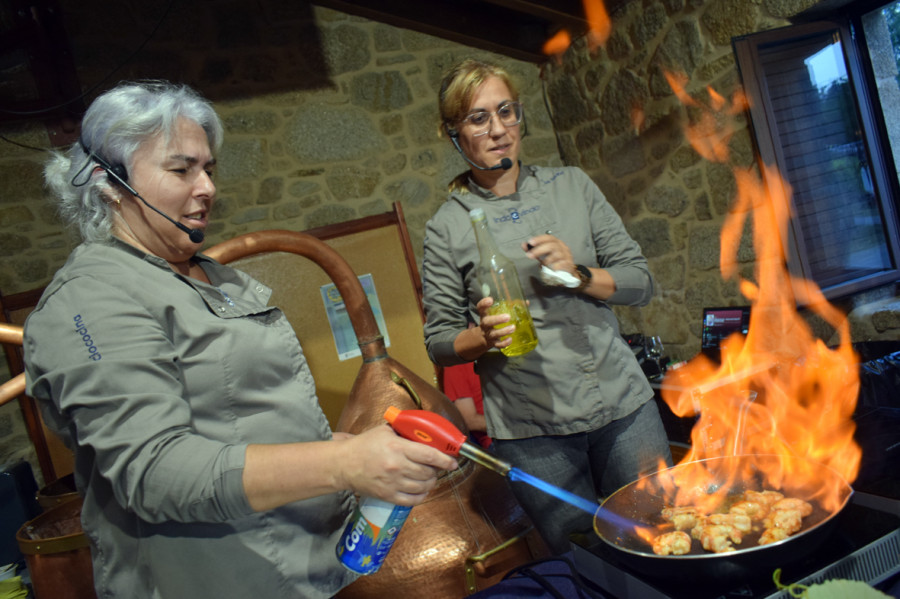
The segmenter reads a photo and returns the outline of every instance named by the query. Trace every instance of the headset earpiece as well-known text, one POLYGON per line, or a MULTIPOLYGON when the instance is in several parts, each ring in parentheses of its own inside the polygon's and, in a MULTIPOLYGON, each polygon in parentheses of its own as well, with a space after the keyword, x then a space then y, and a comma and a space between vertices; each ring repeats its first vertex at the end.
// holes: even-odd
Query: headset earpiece
POLYGON ((107 173, 107 178, 111 183, 120 185, 134 195, 140 197, 138 193, 128 182, 128 175, 126 167, 122 164, 111 165, 99 156, 91 152, 89 154, 93 160, 97 162, 107 173))
POLYGON ((102 168, 107 172, 108 179, 112 182, 119 183, 128 187, 127 183, 128 175, 126 167, 122 164, 118 164, 112 165, 104 159, 92 151, 83 141, 79 136, 78 142, 85 153, 102 168))
POLYGON ((111 164, 101 157, 88 149, 82 144, 83 147, 91 159, 95 161, 99 166, 107 172, 107 179, 114 184, 118 184, 122 186, 135 196, 139 195, 137 191, 132 188, 128 183, 128 173, 124 164, 111 164))
POLYGON ((110 165, 108 169, 107 167, 108 176, 110 176, 110 180, 113 182, 127 183, 128 179, 128 175, 126 167, 122 164, 118 164, 114 165, 110 165))

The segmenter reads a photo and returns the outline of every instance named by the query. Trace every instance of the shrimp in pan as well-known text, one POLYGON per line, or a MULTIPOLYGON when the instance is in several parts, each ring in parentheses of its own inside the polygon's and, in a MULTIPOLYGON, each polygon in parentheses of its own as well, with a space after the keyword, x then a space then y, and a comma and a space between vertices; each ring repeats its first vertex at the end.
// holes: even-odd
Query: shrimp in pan
POLYGON ((741 532, 733 526, 725 524, 708 524, 696 528, 692 531, 692 535, 699 539, 703 548, 708 551, 716 553, 721 553, 735 551, 733 544, 740 544, 743 538, 741 532))
POLYGON ((692 529, 700 523, 702 516, 698 508, 691 506, 683 506, 679 507, 665 507, 661 512, 662 517, 673 524, 676 530, 681 531, 692 529))
POLYGON ((687 553, 691 550, 691 537, 686 533, 682 531, 672 531, 674 532, 665 533, 655 538, 652 545, 653 552, 658 555, 683 555, 687 553))
POLYGON ((743 534, 751 533, 752 527, 752 522, 751 517, 743 513, 733 511, 727 514, 715 513, 707 517, 707 523, 715 525, 727 525, 732 526, 743 534))

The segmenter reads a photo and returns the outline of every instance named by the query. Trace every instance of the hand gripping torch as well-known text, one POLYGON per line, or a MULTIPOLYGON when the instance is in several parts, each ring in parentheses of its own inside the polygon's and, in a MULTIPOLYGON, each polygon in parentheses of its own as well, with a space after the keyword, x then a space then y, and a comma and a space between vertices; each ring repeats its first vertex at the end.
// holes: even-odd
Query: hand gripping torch
POLYGON ((455 457, 461 455, 506 477, 513 468, 510 464, 501 460, 467 441, 467 437, 449 421, 435 412, 424 410, 402 410, 390 405, 383 416, 397 433, 405 438, 431 446, 448 455, 455 457))
MULTIPOLYGON (((336 548, 336 554, 341 563, 350 570, 359 574, 372 574, 380 567, 412 508, 408 506, 396 506, 371 497, 362 497, 336 548)), ((450 422, 436 413, 424 410, 401 410, 395 407, 389 407, 383 416, 398 434, 410 440, 425 444, 454 457, 462 455, 505 476, 516 469, 465 441, 467 437, 450 422)))

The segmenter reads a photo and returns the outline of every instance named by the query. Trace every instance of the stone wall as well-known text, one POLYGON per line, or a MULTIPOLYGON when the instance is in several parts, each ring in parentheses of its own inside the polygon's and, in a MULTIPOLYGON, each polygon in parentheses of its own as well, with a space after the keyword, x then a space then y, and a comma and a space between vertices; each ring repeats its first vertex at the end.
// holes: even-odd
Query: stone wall
MULTIPOLYGON (((556 142, 543 99, 539 67, 428 36, 301 3, 249 2, 172 3, 170 15, 143 2, 83 2, 65 16, 82 85, 105 79, 101 91, 122 79, 159 78, 188 82, 213 100, 226 125, 226 140, 220 156, 217 179, 219 194, 208 233, 210 245, 246 232, 276 227, 300 230, 387 211, 396 200, 402 202, 415 249, 420 256, 424 224, 444 199, 446 184, 466 166, 448 141, 438 137, 437 88, 442 71, 463 57, 476 56, 504 63, 520 82, 528 114, 524 153, 534 162, 560 164, 556 142), (139 54, 109 75, 163 19, 139 54)), ((0 141, 0 288, 5 294, 44 285, 64 260, 74 242, 59 226, 41 184, 41 165, 48 145, 47 133, 40 123, 3 127, 0 133, 13 143, 0 141)))
MULTIPOLYGON (((164 78, 191 83, 214 101, 227 127, 218 176, 219 198, 207 237, 212 244, 246 232, 278 227, 300 230, 386 211, 395 200, 402 203, 415 250, 420 257, 424 225, 443 200, 447 182, 466 167, 450 144, 437 136, 436 91, 441 71, 462 57, 481 56, 504 63, 519 80, 528 118, 522 158, 533 163, 578 165, 585 169, 605 192, 643 248, 658 283, 658 294, 646 309, 618 309, 624 331, 660 334, 673 358, 686 359, 699 349, 699 318, 701 306, 745 303, 733 282, 723 281, 718 271, 719 231, 735 189, 730 166, 704 162, 684 140, 685 111, 662 76, 664 68, 689 75, 688 91, 701 96, 708 85, 727 98, 738 88, 738 78, 730 43, 731 37, 787 24, 787 18, 812 4, 812 0, 633 0, 613 14, 613 35, 604 48, 591 53, 579 39, 560 60, 538 66, 494 55, 430 36, 295 2, 218 0, 192 4, 87 1, 67 4, 65 18, 81 83, 91 87, 87 100, 122 78, 164 78), (640 107, 644 119, 635 125, 635 106, 640 107)), ((50 138, 41 122, 0 126, 0 183, 0 291, 11 294, 45 284, 72 249, 74 240, 62 230, 41 186, 41 164, 50 138)), ((845 310, 869 311, 859 338, 896 338, 900 329, 891 288, 845 302, 845 310), (881 305, 872 313, 870 299, 881 305)), ((0 409, 0 460, 26 451, 18 409, 11 405, 0 409)), ((753 167, 752 141, 745 123, 741 121, 730 146, 733 164, 753 167)), ((741 254, 745 271, 752 272, 752 250, 741 254)))

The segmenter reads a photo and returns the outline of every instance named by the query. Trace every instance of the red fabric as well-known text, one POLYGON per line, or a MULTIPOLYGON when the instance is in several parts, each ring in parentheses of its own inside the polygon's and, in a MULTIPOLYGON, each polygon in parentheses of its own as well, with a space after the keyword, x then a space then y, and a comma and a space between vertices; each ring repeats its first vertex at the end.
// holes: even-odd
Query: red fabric
POLYGON ((453 401, 462 397, 472 397, 475 404, 476 410, 479 414, 483 414, 483 400, 479 377, 474 373, 474 362, 469 362, 462 364, 453 366, 445 367, 443 371, 443 379, 444 393, 453 401))
MULTIPOLYGON (((466 397, 472 397, 475 406, 476 412, 483 415, 483 398, 480 383, 480 379, 474 371, 474 361, 462 364, 443 368, 443 392, 453 401, 466 397)), ((472 436, 482 447, 488 447, 491 443, 491 438, 481 432, 471 432, 472 436)))

